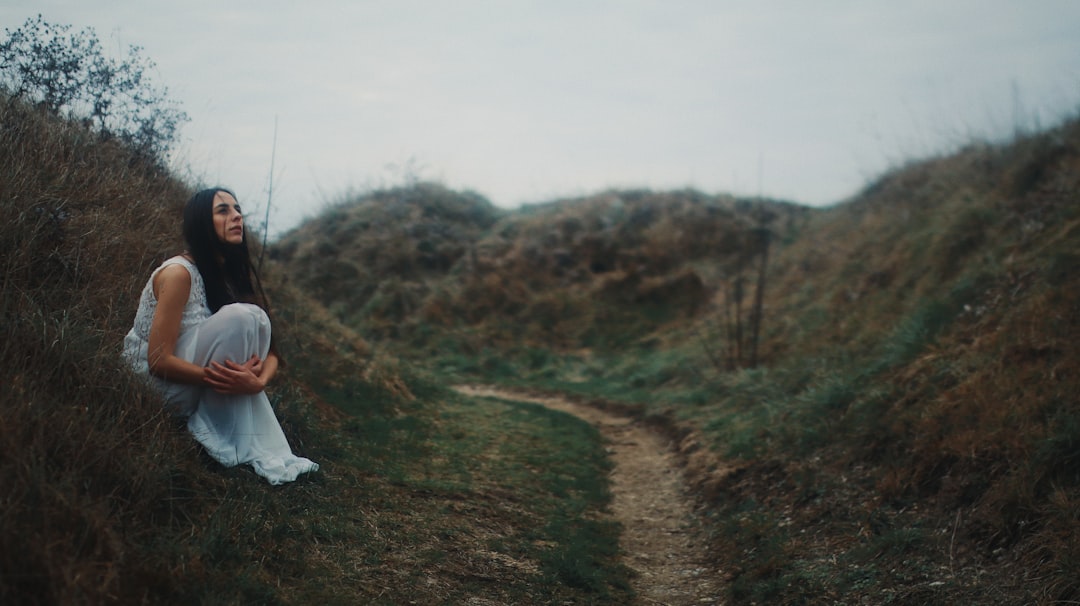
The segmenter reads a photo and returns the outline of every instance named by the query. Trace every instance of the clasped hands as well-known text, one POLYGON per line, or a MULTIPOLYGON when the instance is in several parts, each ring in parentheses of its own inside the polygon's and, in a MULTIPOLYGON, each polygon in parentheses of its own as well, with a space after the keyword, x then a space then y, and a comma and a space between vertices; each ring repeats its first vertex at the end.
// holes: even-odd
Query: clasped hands
POLYGON ((263 362, 257 355, 253 355, 245 363, 239 364, 227 359, 224 364, 213 362, 205 368, 204 380, 205 384, 222 394, 255 394, 261 392, 265 389, 265 384, 262 380, 263 362))

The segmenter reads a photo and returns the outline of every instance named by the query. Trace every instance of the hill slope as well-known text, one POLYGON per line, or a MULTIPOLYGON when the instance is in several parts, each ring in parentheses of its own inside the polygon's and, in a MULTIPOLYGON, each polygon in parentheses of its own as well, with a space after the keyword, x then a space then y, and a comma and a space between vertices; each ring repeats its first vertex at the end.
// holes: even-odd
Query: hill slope
POLYGON ((7 604, 303 604, 562 603, 620 604, 628 601, 628 574, 616 555, 618 527, 606 514, 607 466, 601 444, 589 426, 533 406, 467 400, 422 379, 392 359, 373 355, 366 343, 298 289, 288 286, 273 264, 263 269, 286 365, 268 393, 294 450, 319 462, 322 470, 284 487, 270 487, 245 468, 224 469, 203 454, 180 421, 166 415, 160 398, 122 364, 118 353, 148 274, 161 260, 180 251, 180 209, 192 188, 84 127, 0 98, 0 402, 0 602, 7 604))
POLYGON ((780 202, 739 200, 725 196, 707 196, 697 192, 610 192, 587 198, 532 206, 520 211, 496 213, 487 201, 422 183, 419 187, 374 192, 310 221, 284 236, 270 250, 283 264, 291 280, 314 293, 349 324, 391 347, 399 340, 433 345, 426 334, 455 334, 463 341, 455 346, 474 350, 493 343, 565 348, 619 345, 639 338, 672 319, 704 312, 717 282, 747 277, 753 268, 761 226, 768 225, 789 238, 812 210, 780 202), (448 216, 442 209, 449 199, 470 209, 448 216))
MULTIPOLYGON (((798 603, 864 596, 906 603, 1046 603, 1080 598, 1078 420, 1080 289, 1076 270, 1080 245, 1080 123, 1074 121, 1005 145, 973 145, 951 156, 917 162, 888 174, 846 203, 824 210, 679 192, 613 192, 509 212, 488 226, 474 224, 455 263, 415 280, 406 275, 372 275, 372 283, 339 282, 336 289, 373 289, 391 283, 412 296, 390 316, 377 306, 341 317, 376 343, 448 375, 448 380, 479 379, 637 404, 678 438, 716 539, 719 565, 732 572, 735 601, 798 603), (760 343, 751 337, 760 317, 760 343)), ((318 218, 278 244, 290 275, 311 273, 287 251, 325 226, 318 218)), ((395 256, 421 246, 407 237, 379 253, 381 267, 393 267, 395 256)), ((356 200, 355 210, 377 203, 372 198, 356 200)), ((362 230, 351 237, 359 243, 372 236, 362 230)))

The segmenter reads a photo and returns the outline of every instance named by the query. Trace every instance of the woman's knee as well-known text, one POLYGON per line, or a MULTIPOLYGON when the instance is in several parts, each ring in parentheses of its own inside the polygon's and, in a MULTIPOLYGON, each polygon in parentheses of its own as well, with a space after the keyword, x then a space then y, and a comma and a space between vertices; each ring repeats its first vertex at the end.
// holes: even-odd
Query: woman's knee
POLYGON ((238 324, 250 322, 257 326, 269 326, 269 319, 266 313, 263 309, 256 305, 248 303, 233 303, 222 306, 212 317, 216 317, 221 321, 238 324))
POLYGON ((200 332, 208 338, 218 341, 229 341, 235 337, 252 344, 257 352, 262 349, 262 344, 269 343, 271 332, 270 321, 265 311, 256 305, 245 303, 234 303, 223 306, 200 326, 200 332))
POLYGON ((194 355, 203 365, 213 360, 220 362, 226 360, 238 361, 248 359, 253 353, 265 359, 270 346, 270 321, 266 312, 257 306, 249 304, 233 304, 222 306, 199 326, 199 337, 197 349, 194 355))

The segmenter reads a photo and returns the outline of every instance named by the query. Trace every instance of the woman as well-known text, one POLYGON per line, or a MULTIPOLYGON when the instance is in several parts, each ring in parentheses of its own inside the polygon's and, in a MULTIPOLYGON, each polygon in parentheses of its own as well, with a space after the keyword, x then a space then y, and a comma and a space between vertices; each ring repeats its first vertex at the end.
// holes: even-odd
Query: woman
POLYGON ((295 480, 299 474, 319 469, 316 463, 292 453, 264 390, 278 369, 279 359, 272 342, 270 322, 264 308, 265 296, 251 262, 242 215, 234 193, 221 187, 198 191, 185 206, 182 228, 188 251, 165 261, 151 276, 142 293, 133 328, 125 338, 124 354, 137 372, 149 376, 175 410, 188 416, 188 429, 214 459, 226 466, 251 464, 255 471, 274 485, 295 480))

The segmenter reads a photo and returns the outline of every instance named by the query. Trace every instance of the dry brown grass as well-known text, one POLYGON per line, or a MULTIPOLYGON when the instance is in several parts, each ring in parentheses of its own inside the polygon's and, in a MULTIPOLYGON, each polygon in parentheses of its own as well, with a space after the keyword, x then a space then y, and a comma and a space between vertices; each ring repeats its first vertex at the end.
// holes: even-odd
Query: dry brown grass
POLYGON ((1072 122, 1050 132, 1001 147, 975 146, 953 157, 925 161, 888 175, 854 200, 815 217, 800 238, 779 253, 767 305, 781 321, 770 326, 766 345, 773 371, 769 385, 749 379, 696 415, 757 450, 742 450, 745 468, 713 484, 710 498, 729 525, 722 536, 751 551, 758 540, 753 524, 790 520, 780 546, 729 564, 742 567, 735 593, 742 598, 793 604, 812 597, 878 595, 900 603, 1055 603, 1077 599, 1076 545, 1080 530, 1074 502, 1080 493, 1077 452, 1080 288, 1075 271, 1079 251, 1080 123, 1072 122), (738 390, 761 394, 761 399, 744 405, 738 390), (794 578, 804 581, 803 590, 783 589, 794 578), (734 406, 748 407, 728 419, 734 406))
MULTIPOLYGON (((221 508, 235 488, 198 450, 181 423, 165 414, 159 397, 134 377, 119 359, 119 346, 130 325, 139 293, 152 267, 179 249, 178 211, 190 193, 187 187, 122 148, 100 143, 92 132, 20 105, 6 102, 0 110, 0 308, 5 334, 0 346, 0 445, 0 480, 5 486, 0 524, 0 600, 9 603, 114 603, 190 601, 201 595, 259 594, 258 583, 235 582, 249 574, 240 567, 212 563, 215 558, 234 558, 252 548, 221 543, 232 525, 266 506, 256 503, 221 508)), ((291 424, 292 438, 305 433, 291 424)), ((277 551, 260 546, 270 558, 277 551)))
POLYGON ((138 578, 150 593, 172 585, 159 572, 160 556, 149 550, 147 527, 164 520, 176 524, 175 508, 187 498, 185 483, 176 476, 195 467, 194 450, 162 412, 156 398, 127 375, 118 358, 118 345, 131 320, 131 306, 154 260, 151 251, 165 247, 171 237, 157 228, 168 213, 176 211, 186 191, 118 147, 97 144, 96 137, 78 126, 61 123, 22 106, 5 102, 0 111, 0 251, 0 313, 5 331, 0 353, 3 390, 0 408, 0 479, 6 487, 3 498, 0 598, 7 602, 74 603, 139 599, 139 591, 132 592, 131 577, 138 578))

